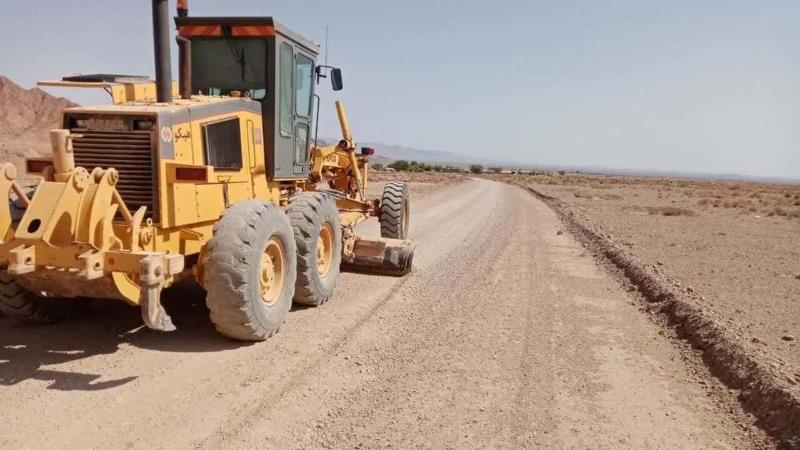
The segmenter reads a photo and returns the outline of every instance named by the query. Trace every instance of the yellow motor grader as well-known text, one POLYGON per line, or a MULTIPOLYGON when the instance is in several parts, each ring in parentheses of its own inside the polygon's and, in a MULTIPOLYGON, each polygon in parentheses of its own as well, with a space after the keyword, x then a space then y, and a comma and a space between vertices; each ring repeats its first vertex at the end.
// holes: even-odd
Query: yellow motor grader
POLYGON ((53 322, 67 313, 73 298, 111 298, 141 306, 144 323, 153 330, 170 331, 176 329, 159 301, 162 289, 191 276, 204 288, 211 319, 220 333, 240 340, 263 340, 281 327, 292 304, 319 305, 331 298, 342 266, 362 272, 404 276, 411 268, 414 246, 408 239, 408 187, 398 182, 387 183, 381 200, 366 197, 369 148, 356 148, 341 102, 335 103, 343 137, 336 145, 318 146, 311 134, 319 100, 314 91, 321 78, 330 78, 333 90, 342 89, 341 70, 316 63, 319 47, 268 17, 189 17, 187 0, 179 0, 176 20, 180 79, 174 84, 170 73, 169 0, 152 0, 156 79, 102 74, 68 77, 40 85, 105 88, 112 96, 113 105, 68 108, 63 115, 62 128, 50 131, 52 157, 26 159, 26 172, 42 177, 33 190, 26 190, 15 180, 17 172, 13 164, 0 165, 0 189, 9 196, 8 207, 0 207, 0 302, 0 312, 25 322, 53 322), (370 217, 379 217, 382 239, 366 239, 355 234, 355 226, 370 217))

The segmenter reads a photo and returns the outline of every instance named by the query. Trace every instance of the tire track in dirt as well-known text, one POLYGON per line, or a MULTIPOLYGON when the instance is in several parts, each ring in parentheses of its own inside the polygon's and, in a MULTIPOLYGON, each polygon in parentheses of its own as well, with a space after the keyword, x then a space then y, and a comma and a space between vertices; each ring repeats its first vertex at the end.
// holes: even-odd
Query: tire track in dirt
MULTIPOLYGON (((486 233, 482 226, 489 218, 492 208, 486 208, 483 214, 475 214, 475 211, 464 207, 482 198, 485 203, 486 186, 475 186, 453 202, 443 203, 443 207, 411 212, 414 220, 411 230, 413 236, 418 236, 418 253, 415 259, 415 268, 412 276, 401 279, 393 285, 392 289, 371 305, 369 310, 362 312, 363 316, 340 335, 336 341, 303 367, 295 371, 289 382, 267 398, 246 406, 243 410, 236 413, 233 417, 246 416, 243 420, 235 419, 233 423, 222 423, 208 440, 197 441, 194 445, 205 447, 216 447, 223 442, 229 442, 236 439, 241 430, 251 428, 258 417, 274 412, 272 405, 281 401, 286 395, 309 381, 310 374, 319 373, 321 366, 328 362, 344 347, 348 345, 353 335, 358 332, 383 309, 388 302, 397 301, 409 284, 414 285, 407 289, 414 291, 434 280, 439 283, 441 276, 446 276, 442 267, 448 267, 442 262, 452 256, 442 248, 453 248, 453 244, 463 241, 472 241, 475 231, 486 233)), ((438 198, 426 198, 425 204, 438 203, 438 198)), ((341 290, 346 290, 349 286, 343 285, 341 290)), ((457 273, 469 273, 469 271, 461 271, 457 273)))

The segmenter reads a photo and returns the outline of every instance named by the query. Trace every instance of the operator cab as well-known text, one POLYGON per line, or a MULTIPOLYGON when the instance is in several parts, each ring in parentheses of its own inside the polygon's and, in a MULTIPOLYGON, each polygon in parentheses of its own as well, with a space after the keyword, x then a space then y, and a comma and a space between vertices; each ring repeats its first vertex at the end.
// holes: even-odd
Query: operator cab
MULTIPOLYGON (((308 175, 315 77, 319 70, 314 65, 320 47, 274 21, 271 17, 186 17, 175 17, 179 39, 189 40, 191 67, 191 93, 218 96, 246 96, 262 104, 264 146, 269 178, 275 180, 305 179, 308 175)), ((341 87, 339 70, 332 78, 341 87)))

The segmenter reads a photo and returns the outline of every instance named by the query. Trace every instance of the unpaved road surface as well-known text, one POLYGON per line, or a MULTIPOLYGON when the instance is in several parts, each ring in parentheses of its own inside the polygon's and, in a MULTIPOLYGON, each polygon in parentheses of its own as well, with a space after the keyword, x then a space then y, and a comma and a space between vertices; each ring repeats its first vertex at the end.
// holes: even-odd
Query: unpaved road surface
POLYGON ((602 271, 568 233, 558 234, 561 225, 552 211, 519 188, 483 180, 472 180, 445 188, 412 203, 412 233, 419 243, 413 274, 401 279, 344 273, 333 301, 320 308, 293 310, 280 334, 264 343, 244 345, 217 337, 205 314, 201 294, 189 288, 172 293, 167 306, 180 330, 167 335, 140 329, 137 311, 115 304, 98 304, 81 318, 49 328, 20 327, 0 320, 0 444, 6 448, 185 448, 447 447, 734 448, 756 445, 739 424, 710 398, 677 348, 638 309, 623 287, 602 271))

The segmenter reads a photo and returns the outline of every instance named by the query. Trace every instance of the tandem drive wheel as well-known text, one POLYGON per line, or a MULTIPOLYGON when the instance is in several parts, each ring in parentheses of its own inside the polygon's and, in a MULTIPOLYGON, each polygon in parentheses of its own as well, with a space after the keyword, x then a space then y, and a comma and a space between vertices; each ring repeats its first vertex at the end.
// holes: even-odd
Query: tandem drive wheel
POLYGON ((321 305, 329 300, 333 293, 338 280, 342 253, 342 233, 339 214, 334 198, 322 192, 306 192, 293 197, 287 211, 293 230, 297 251, 297 278, 295 287, 294 302, 298 304, 313 306, 321 305))
POLYGON ((258 200, 247 200, 235 204, 226 211, 214 228, 214 234, 208 246, 204 270, 205 277, 204 284, 207 294, 206 302, 213 322, 220 333, 235 339, 254 341, 266 339, 276 332, 284 322, 292 303, 295 283, 297 262, 295 241, 287 215, 278 207, 270 203, 258 200))

